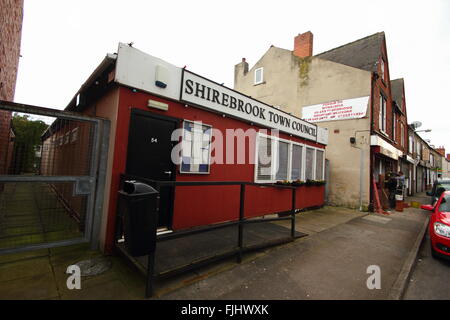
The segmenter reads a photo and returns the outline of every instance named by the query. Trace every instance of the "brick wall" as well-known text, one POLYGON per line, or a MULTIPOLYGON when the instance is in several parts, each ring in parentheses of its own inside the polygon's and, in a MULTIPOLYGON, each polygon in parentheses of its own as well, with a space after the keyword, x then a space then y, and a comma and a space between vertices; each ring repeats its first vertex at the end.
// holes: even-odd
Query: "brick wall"
POLYGON ((380 112, 380 98, 382 94, 385 98, 386 104, 386 127, 384 133, 388 138, 394 140, 392 127, 393 121, 392 97, 391 92, 390 83, 389 66, 387 56, 387 52, 386 48, 385 43, 383 43, 380 54, 380 58, 378 64, 378 73, 380 76, 376 79, 373 90, 373 116, 372 120, 373 124, 373 129, 381 133, 380 126, 379 116, 380 112), (385 60, 384 61, 384 77, 381 76, 381 59, 385 60))
POLYGON ((313 34, 309 31, 302 34, 300 34, 294 38, 294 52, 293 50, 294 55, 303 58, 312 56, 313 48, 313 34))
POLYGON ((406 105, 404 97, 404 92, 403 95, 402 104, 400 107, 403 113, 401 114, 395 111, 396 115, 396 130, 394 140, 395 140, 397 149, 398 149, 405 153, 408 153, 408 145, 409 141, 408 134, 408 128, 406 112, 406 105), (401 123, 403 126, 403 142, 402 140, 401 127, 402 129, 401 123))
MULTIPOLYGON (((13 101, 15 89, 17 74, 20 52, 20 46, 22 25, 23 13, 23 0, 1 0, 0 3, 0 89, 0 100, 4 100, 13 101)), ((0 174, 5 173, 9 165, 7 159, 9 159, 8 152, 10 148, 10 130, 11 112, 0 111, 0 174)))

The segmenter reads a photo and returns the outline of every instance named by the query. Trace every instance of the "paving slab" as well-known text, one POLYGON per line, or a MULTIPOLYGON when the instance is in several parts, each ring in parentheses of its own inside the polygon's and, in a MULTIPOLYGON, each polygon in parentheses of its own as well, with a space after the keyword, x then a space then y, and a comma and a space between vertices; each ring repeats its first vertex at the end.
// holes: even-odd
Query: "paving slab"
MULTIPOLYGON (((323 231, 356 218, 367 215, 367 212, 359 212, 359 211, 346 208, 329 206, 325 206, 320 209, 302 212, 296 215, 296 231, 308 234, 312 234, 323 231)), ((281 221, 275 223, 290 229, 290 221, 281 221)))
MULTIPOLYGON (((180 238, 167 240, 157 243, 155 257, 155 273, 163 273, 176 268, 190 264, 194 260, 201 260, 221 253, 228 252, 236 248, 238 244, 238 226, 234 225, 206 232, 199 233, 180 238)), ((290 237, 290 221, 289 223, 289 229, 270 223, 252 223, 244 226, 243 235, 243 240, 244 246, 248 246, 282 238, 290 237)), ((147 256, 135 258, 146 268, 147 264, 147 256)), ((306 236, 302 233, 296 232, 297 237, 306 236)))
POLYGON ((39 250, 35 250, 17 253, 4 255, 0 255, 0 265, 3 264, 10 262, 17 262, 23 260, 25 260, 38 257, 45 257, 49 256, 49 250, 47 249, 41 249, 39 250))
POLYGON ((80 290, 71 290, 67 292, 64 292, 60 294, 62 300, 125 300, 142 299, 142 296, 137 296, 132 294, 124 284, 119 280, 113 280, 104 283, 89 287, 83 287, 83 283, 80 290))
POLYGON ((51 272, 45 273, 30 277, 22 278, 10 281, 4 281, 0 282, 0 300, 38 300, 51 299, 59 297, 57 287, 51 272))
POLYGON ((0 286, 2 286, 3 282, 13 280, 32 277, 35 276, 50 273, 52 273, 52 269, 48 257, 39 257, 30 259, 13 262, 5 263, 0 265, 0 286))

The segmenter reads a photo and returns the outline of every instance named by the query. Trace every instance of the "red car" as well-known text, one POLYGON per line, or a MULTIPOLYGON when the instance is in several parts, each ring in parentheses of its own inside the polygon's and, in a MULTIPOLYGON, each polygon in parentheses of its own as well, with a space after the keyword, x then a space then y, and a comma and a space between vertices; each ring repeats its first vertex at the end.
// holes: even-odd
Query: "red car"
POLYGON ((437 201, 434 205, 422 205, 421 208, 425 210, 432 211, 430 218, 429 227, 429 231, 431 243, 431 250, 433 257, 441 257, 445 258, 450 259, 450 191, 445 191, 441 190, 443 191, 437 201))

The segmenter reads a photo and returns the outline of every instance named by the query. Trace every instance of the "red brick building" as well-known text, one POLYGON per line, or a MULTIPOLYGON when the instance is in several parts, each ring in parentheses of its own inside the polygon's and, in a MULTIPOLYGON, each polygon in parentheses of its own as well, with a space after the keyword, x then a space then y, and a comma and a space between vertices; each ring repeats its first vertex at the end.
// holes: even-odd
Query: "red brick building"
POLYGON ((391 86, 393 106, 392 118, 393 124, 392 126, 393 138, 396 148, 402 151, 403 155, 399 160, 399 168, 405 175, 407 184, 406 187, 407 194, 413 194, 413 185, 415 182, 415 163, 412 156, 412 150, 409 146, 410 141, 408 131, 407 109, 406 106, 404 78, 391 80, 391 86))
MULTIPOLYGON (((20 47, 22 26, 23 14, 23 0, 2 0, 0 3, 0 59, 0 100, 5 100, 12 101, 14 97, 17 75, 20 53, 20 47)), ((13 134, 10 127, 11 117, 11 112, 0 111, 0 175, 7 172, 11 159, 13 134)))
MULTIPOLYGON (((394 106, 392 94, 385 34, 383 31, 375 34, 317 55, 317 57, 346 65, 352 67, 372 72, 371 101, 370 115, 371 123, 370 129, 372 134, 384 141, 372 142, 371 154, 372 168, 375 177, 391 170, 397 171, 398 168, 397 157, 391 158, 390 151, 385 150, 384 146, 392 145, 395 149, 403 151, 404 147, 400 142, 401 135, 397 127, 400 123, 397 120, 401 110, 397 107, 394 112, 394 106), (394 115, 398 115, 394 123, 394 115)), ((403 132, 406 137, 406 128, 403 128, 403 132)), ((406 109, 404 113, 406 119, 406 109)), ((404 121, 403 125, 407 123, 404 121)))

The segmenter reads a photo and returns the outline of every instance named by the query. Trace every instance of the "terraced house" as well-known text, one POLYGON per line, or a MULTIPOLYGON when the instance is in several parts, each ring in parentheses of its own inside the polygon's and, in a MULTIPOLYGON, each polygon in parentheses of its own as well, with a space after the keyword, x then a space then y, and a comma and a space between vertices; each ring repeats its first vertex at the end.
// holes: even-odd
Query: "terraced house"
POLYGON ((402 78, 391 81, 391 88, 393 104, 393 119, 392 130, 396 147, 402 151, 403 155, 399 160, 399 169, 404 173, 406 180, 406 194, 411 195, 412 191, 413 183, 415 183, 415 162, 409 150, 409 146, 407 114, 404 79, 402 78))
POLYGON ((386 172, 399 170, 407 147, 407 123, 403 84, 399 79, 399 94, 393 103, 389 70, 389 62, 384 31, 380 32, 319 54, 313 55, 313 33, 307 32, 295 37, 293 51, 271 46, 256 64, 250 69, 248 63, 245 59, 235 66, 234 88, 251 96, 327 129, 329 133, 329 144, 326 157, 329 161, 328 194, 328 201, 332 204, 359 208, 363 210, 374 204, 375 191, 382 195, 381 189, 386 172))

